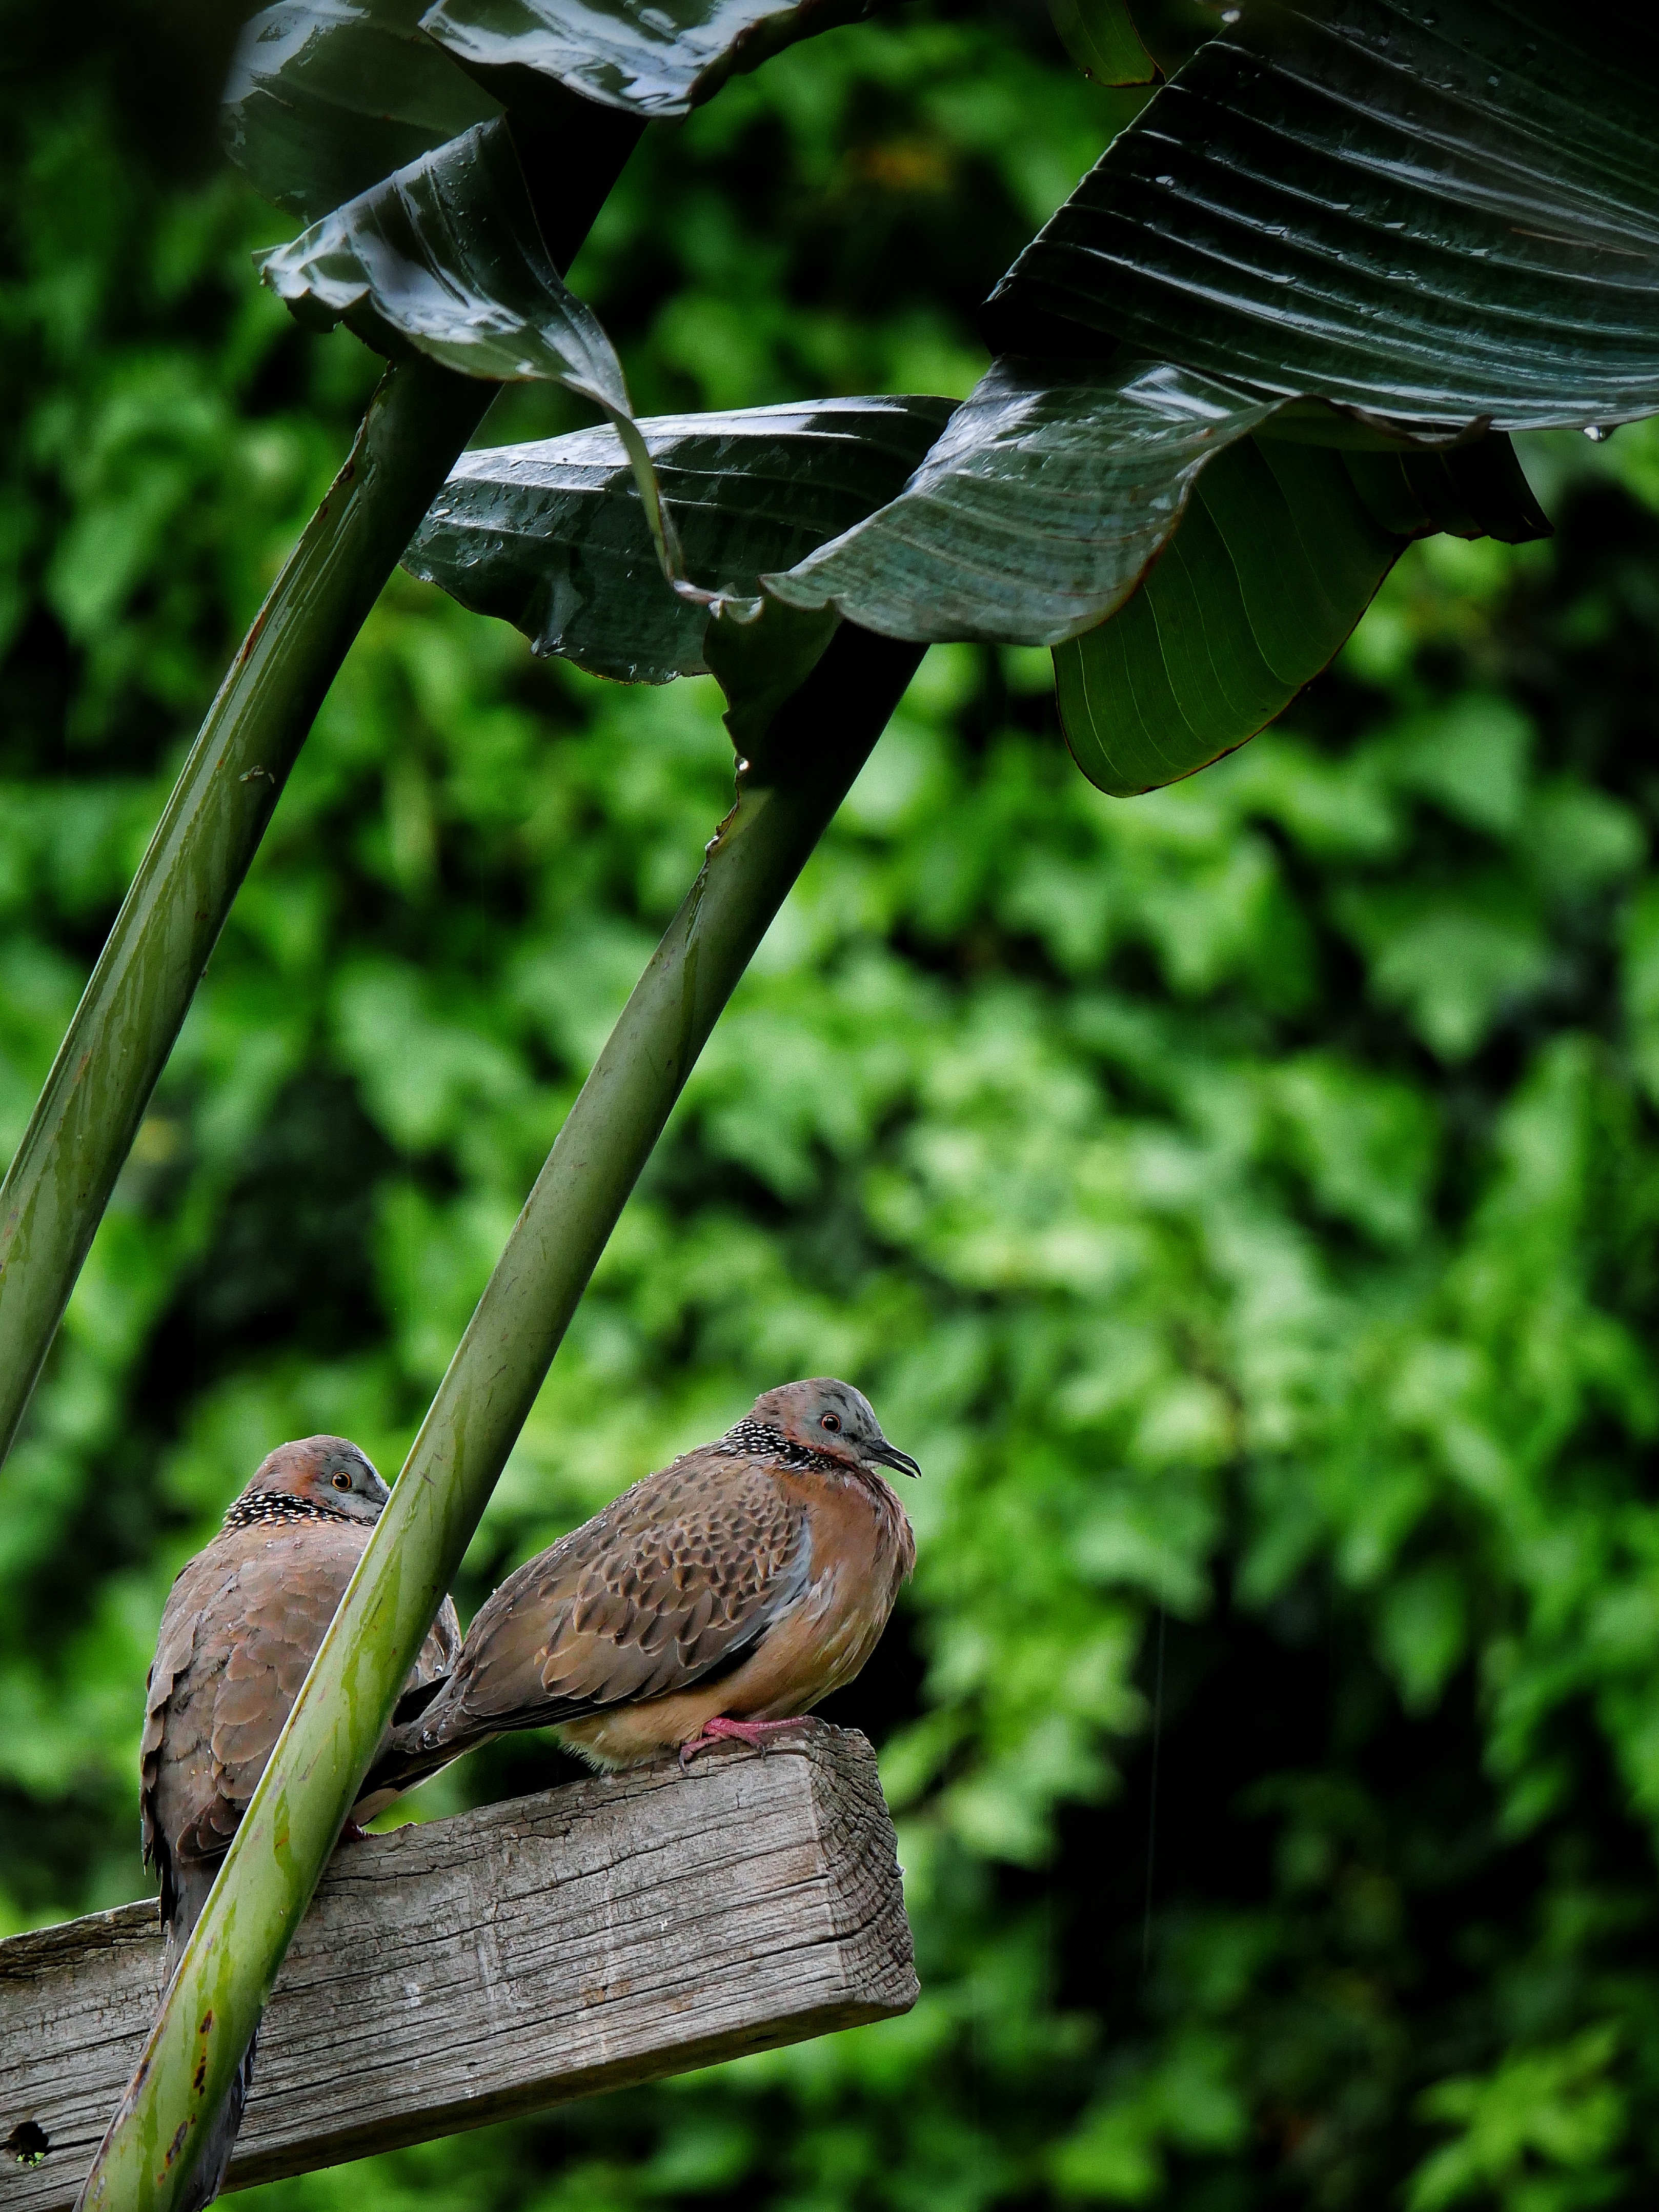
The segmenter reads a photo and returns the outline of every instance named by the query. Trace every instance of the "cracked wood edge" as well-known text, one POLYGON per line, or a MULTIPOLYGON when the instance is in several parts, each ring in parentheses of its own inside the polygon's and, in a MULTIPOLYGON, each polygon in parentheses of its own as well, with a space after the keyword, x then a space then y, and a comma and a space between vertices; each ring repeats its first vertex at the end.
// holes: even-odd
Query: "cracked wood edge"
MULTIPOLYGON (((862 1735, 810 1721, 761 1755, 734 1746, 704 1754, 684 1777, 672 1763, 597 1778, 371 1839, 338 1853, 284 1964, 262 2032, 252 2100, 228 2185, 246 2186, 908 2010, 918 1994, 894 1840, 870 1747, 862 1735)), ((159 1996, 160 1935, 155 1905, 136 1904, 0 1942, 0 2142, 33 2124, 52 2145, 38 2165, 0 2157, 0 2212, 57 2212, 70 2204, 145 2038, 159 1996)))

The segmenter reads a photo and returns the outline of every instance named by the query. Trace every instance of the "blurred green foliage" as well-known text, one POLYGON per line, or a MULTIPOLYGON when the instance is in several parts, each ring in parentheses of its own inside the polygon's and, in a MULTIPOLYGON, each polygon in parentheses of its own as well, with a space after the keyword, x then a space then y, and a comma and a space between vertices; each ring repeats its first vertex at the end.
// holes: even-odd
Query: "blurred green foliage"
MULTIPOLYGON (((610 1250, 467 1562, 464 1610, 511 1564, 793 1373, 848 1373, 921 1462, 918 1577, 877 1661, 834 1711, 877 1736, 901 1837, 926 1994, 910 2019, 260 2193, 264 2212, 620 2212, 699 2205, 839 2212, 1113 2204, 1550 2211, 1647 2200, 1659 2179, 1659 892, 1653 708, 1659 658, 1659 441, 1640 431, 1528 449, 1561 532, 1551 547, 1421 546, 1287 724, 1188 785, 1127 804, 1091 792, 1059 745, 1044 656, 936 649, 722 1024, 610 1250)), ((625 691, 531 662, 519 639, 399 579, 335 686, 143 1127, 0 1498, 0 1911, 20 1927, 137 1893, 135 1754, 141 1686, 167 1583, 274 1441, 338 1428, 395 1469, 552 1132, 727 800, 731 756, 708 683, 625 691)), ((303 338, 250 280, 246 251, 283 228, 133 84, 144 18, 118 14, 100 53, 37 51, 6 91, 0 373, 11 431, 0 459, 0 1141, 10 1146, 219 670, 343 446, 375 367, 350 338, 303 338)), ((729 406, 830 390, 967 388, 977 299, 1129 109, 1070 73, 1043 26, 913 12, 795 49, 640 154, 574 275, 619 338, 643 407, 729 406)), ((425 1793, 428 1813, 557 1778, 558 1755, 529 1738, 495 1747, 425 1793)), ((491 441, 573 422, 567 402, 532 392, 499 403, 491 441)))

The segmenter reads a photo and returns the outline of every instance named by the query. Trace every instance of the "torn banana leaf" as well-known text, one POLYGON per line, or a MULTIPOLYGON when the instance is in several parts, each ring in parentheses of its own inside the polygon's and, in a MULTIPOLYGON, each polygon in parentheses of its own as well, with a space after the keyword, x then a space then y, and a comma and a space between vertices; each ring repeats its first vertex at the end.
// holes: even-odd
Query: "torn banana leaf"
POLYGON ((1440 0, 1431 9, 1394 0, 1333 7, 1252 0, 1157 94, 1013 265, 987 306, 987 332, 998 351, 1109 356, 1117 344, 1281 396, 1311 395, 1397 422, 1450 428, 1607 424, 1659 411, 1659 37, 1646 11, 1566 6, 1552 0, 1440 0))
MULTIPOLYGON (((677 593, 662 577, 624 452, 612 432, 597 429, 532 444, 475 451, 463 456, 406 554, 404 566, 475 611, 507 619, 529 636, 537 653, 560 654, 592 672, 626 681, 661 682, 705 670, 709 607, 677 593)), ((712 592, 753 595, 763 571, 786 566, 891 499, 935 441, 956 404, 939 398, 836 398, 713 415, 643 419, 638 426, 673 518, 689 580, 712 592)))

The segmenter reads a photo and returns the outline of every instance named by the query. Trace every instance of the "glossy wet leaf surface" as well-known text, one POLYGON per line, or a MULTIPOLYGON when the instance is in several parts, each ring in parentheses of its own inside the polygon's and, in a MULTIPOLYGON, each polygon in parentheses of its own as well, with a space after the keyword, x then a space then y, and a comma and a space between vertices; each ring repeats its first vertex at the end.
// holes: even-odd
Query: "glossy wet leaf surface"
POLYGON ((892 635, 929 640, 966 639, 1053 645, 1091 628, 1125 599, 1176 526, 1194 479, 1212 457, 1270 418, 1279 404, 1216 380, 1145 362, 1104 367, 1000 361, 993 366, 903 491, 888 507, 766 584, 776 599, 802 609, 832 605, 845 617, 892 635))
MULTIPOLYGON (((614 432, 598 429, 532 444, 474 451, 463 457, 410 547, 404 566, 474 610, 508 620, 531 637, 538 653, 558 654, 599 675, 651 683, 704 670, 708 608, 678 596, 661 575, 628 459, 614 432)), ((752 594, 763 571, 785 567, 891 498, 933 442, 955 406, 948 398, 843 398, 705 416, 645 419, 639 425, 678 533, 687 576, 695 585, 752 594)))
POLYGON ((1443 454, 1342 453, 1270 434, 1237 442, 1201 474, 1178 531, 1134 596, 1103 624, 1054 650, 1056 692, 1066 740, 1081 769, 1100 789, 1124 797, 1172 783, 1232 750, 1273 720, 1343 644, 1407 542, 1437 531, 1522 542, 1550 534, 1508 440, 1498 434, 1443 454))
POLYGON ((501 73, 528 70, 590 99, 648 117, 681 116, 712 96, 732 73, 747 71, 791 43, 867 15, 872 0, 799 0, 793 5, 768 4, 768 0, 666 0, 664 5, 642 0, 442 0, 422 19, 426 30, 483 82, 507 94, 513 86, 501 73))
POLYGON ((1644 12, 1569 9, 1554 0, 1446 0, 1431 10, 1389 0, 1317 9, 1253 0, 1155 96, 1018 260, 992 297, 987 325, 999 349, 1066 353, 1122 345, 1280 393, 1310 393, 1417 424, 1490 421, 1501 428, 1617 422, 1659 410, 1659 40, 1644 12))
POLYGON ((258 257, 263 276, 302 323, 324 329, 344 319, 366 342, 390 353, 406 343, 459 374, 504 381, 544 380, 558 384, 605 411, 629 455, 662 568, 677 574, 678 556, 658 496, 650 461, 635 426, 621 362, 597 318, 565 285, 547 250, 506 124, 498 118, 476 127, 331 214, 289 245, 258 257))
POLYGON ((222 133, 227 151, 264 197, 310 222, 500 111, 496 103, 417 27, 425 0, 284 0, 253 16, 242 34, 224 96, 222 133))
POLYGON ((303 323, 325 329, 343 319, 370 343, 401 338, 453 370, 498 380, 549 380, 622 412, 629 404, 621 365, 598 319, 565 285, 545 252, 515 154, 502 122, 479 125, 327 216, 295 240, 259 257, 263 278, 303 323))

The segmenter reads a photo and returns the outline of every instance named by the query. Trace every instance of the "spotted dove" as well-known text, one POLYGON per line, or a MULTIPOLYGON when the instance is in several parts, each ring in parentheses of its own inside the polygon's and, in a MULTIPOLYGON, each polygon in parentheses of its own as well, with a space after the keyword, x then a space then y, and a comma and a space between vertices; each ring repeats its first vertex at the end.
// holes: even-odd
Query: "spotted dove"
MULTIPOLYGON (((141 1755, 141 1804, 144 1860, 158 1868, 169 1977, 204 1905, 216 1871, 390 1492, 364 1454, 344 1438, 322 1435, 280 1446, 264 1461, 212 1541, 177 1577, 164 1611, 149 1682, 141 1755)), ((218 2193, 244 2111, 254 2057, 251 2043, 229 2099, 211 2124, 187 2182, 182 2212, 198 2212, 218 2193)), ((445 1598, 399 1700, 409 1703, 453 1668, 461 1640, 453 1603, 445 1598)), ((367 1818, 389 1796, 382 1791, 354 1809, 367 1818)))
POLYGON ((678 1749, 683 1764, 709 1743, 730 1736, 756 1744, 857 1675, 875 1647, 915 1558, 912 1529, 882 1467, 918 1474, 916 1462, 886 1442, 868 1401, 844 1382, 817 1378, 769 1390, 729 1433, 652 1474, 509 1577, 478 1612, 453 1671, 420 1716, 394 1732, 386 1756, 369 1778, 407 1784, 507 1730, 553 1724, 562 1741, 598 1767, 621 1768, 678 1749))

